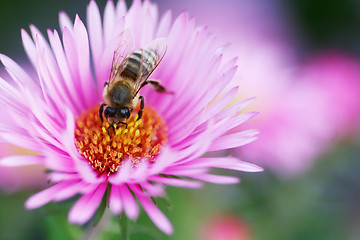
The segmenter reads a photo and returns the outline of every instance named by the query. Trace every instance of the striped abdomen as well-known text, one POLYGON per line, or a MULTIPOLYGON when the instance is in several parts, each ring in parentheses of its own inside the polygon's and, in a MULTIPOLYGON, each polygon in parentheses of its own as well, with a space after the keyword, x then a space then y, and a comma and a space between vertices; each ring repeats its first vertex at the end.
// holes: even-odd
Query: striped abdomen
POLYGON ((159 59, 158 53, 150 49, 140 49, 135 51, 129 56, 126 64, 123 71, 121 72, 120 76, 125 77, 131 79, 135 81, 140 79, 140 77, 143 78, 147 78, 148 76, 156 66, 159 59), (141 76, 138 75, 141 74, 141 76))

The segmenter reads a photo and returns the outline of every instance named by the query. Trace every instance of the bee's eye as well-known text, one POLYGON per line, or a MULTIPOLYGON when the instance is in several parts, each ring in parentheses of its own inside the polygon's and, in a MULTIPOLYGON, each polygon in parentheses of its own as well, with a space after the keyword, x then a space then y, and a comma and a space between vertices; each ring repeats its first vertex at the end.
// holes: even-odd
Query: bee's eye
POLYGON ((120 110, 120 114, 122 118, 126 118, 126 119, 130 117, 130 112, 129 108, 125 107, 120 110))
POLYGON ((106 108, 104 113, 105 117, 114 117, 116 112, 116 109, 115 109, 111 107, 108 107, 106 108))

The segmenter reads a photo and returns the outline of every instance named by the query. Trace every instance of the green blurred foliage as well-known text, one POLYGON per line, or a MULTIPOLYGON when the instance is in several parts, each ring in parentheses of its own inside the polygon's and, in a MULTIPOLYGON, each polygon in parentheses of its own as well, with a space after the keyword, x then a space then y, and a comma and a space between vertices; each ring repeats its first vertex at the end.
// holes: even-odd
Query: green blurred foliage
POLYGON ((302 43, 302 47, 301 51, 309 53, 322 49, 335 49, 342 50, 360 55, 360 13, 360 1, 356 0, 293 0, 283 2, 287 3, 291 10, 293 18, 297 25, 295 26, 298 33, 298 37, 302 43))

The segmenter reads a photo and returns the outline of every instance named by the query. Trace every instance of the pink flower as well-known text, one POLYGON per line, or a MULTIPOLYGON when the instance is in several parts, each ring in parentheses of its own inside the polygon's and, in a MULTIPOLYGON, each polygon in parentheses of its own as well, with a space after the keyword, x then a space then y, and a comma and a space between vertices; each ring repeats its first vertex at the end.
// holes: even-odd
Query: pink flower
POLYGON ((174 231, 169 221, 149 198, 164 196, 164 186, 200 188, 203 181, 221 184, 238 183, 238 177, 222 176, 209 173, 211 167, 253 172, 262 171, 259 167, 232 157, 204 157, 204 153, 242 146, 254 140, 257 134, 257 130, 235 131, 237 127, 255 115, 255 113, 238 114, 251 100, 242 101, 225 109, 237 92, 237 81, 233 77, 236 71, 235 60, 223 61, 222 49, 214 44, 214 37, 208 33, 206 27, 197 27, 192 19, 184 12, 171 24, 171 13, 167 12, 158 22, 157 6, 147 1, 134 1, 128 12, 124 1, 119 1, 115 7, 111 0, 106 5, 103 21, 95 1, 91 1, 87 10, 87 29, 77 15, 73 24, 65 13, 60 13, 60 25, 62 32, 47 30, 50 45, 34 26, 30 26, 31 36, 22 29, 23 43, 27 54, 38 74, 38 79, 31 79, 25 71, 7 56, 0 55, 1 61, 13 79, 13 85, 0 80, 0 101, 10 109, 15 125, 2 128, 1 137, 7 142, 36 151, 41 155, 15 156, 1 160, 2 165, 14 165, 43 164, 49 171, 48 178, 54 185, 32 196, 25 204, 30 209, 39 207, 52 201, 61 201, 78 194, 82 195, 70 210, 69 222, 83 224, 92 218, 105 194, 110 210, 117 215, 123 212, 132 220, 137 218, 139 211, 135 196, 156 226, 168 235, 174 231), (166 37, 168 42, 166 55, 151 77, 158 80, 175 94, 160 94, 149 88, 142 89, 146 107, 141 121, 135 121, 136 114, 129 119, 127 128, 121 126, 111 135, 106 129, 110 124, 106 122, 101 125, 98 112, 99 106, 103 101, 102 96, 104 82, 108 80, 114 51, 123 38, 125 28, 134 34, 135 48, 141 48, 155 38, 166 37))
POLYGON ((224 240, 222 239, 231 240, 248 240, 253 239, 252 235, 249 228, 245 222, 239 217, 235 215, 227 214, 223 214, 221 215, 217 215, 209 218, 207 222, 202 226, 199 239, 204 240, 224 240))
POLYGON ((314 57, 303 66, 299 66, 289 78, 293 80, 281 94, 267 105, 273 111, 268 111, 253 124, 260 128, 262 135, 259 140, 250 145, 245 149, 240 150, 241 154, 247 159, 266 165, 281 175, 289 176, 303 173, 311 167, 315 159, 326 151, 338 141, 356 131, 360 116, 360 99, 358 95, 360 86, 359 80, 360 76, 359 63, 346 55, 338 53, 325 53, 314 57))

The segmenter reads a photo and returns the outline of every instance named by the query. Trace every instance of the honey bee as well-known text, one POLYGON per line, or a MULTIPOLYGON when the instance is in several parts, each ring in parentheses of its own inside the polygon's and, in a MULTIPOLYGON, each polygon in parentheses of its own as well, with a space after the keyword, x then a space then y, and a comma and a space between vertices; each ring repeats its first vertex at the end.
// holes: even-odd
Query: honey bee
POLYGON ((144 106, 144 97, 139 95, 139 90, 147 84, 151 84, 156 91, 163 93, 167 91, 158 81, 152 80, 148 80, 149 77, 161 61, 165 54, 167 46, 165 38, 160 38, 151 42, 145 47, 141 49, 133 50, 133 41, 123 40, 119 48, 115 50, 112 65, 109 81, 104 83, 103 98, 104 102, 99 109, 100 120, 103 122, 103 115, 110 124, 107 131, 111 128, 115 129, 114 125, 124 124, 127 128, 127 120, 140 99, 140 108, 138 112, 138 119, 141 119, 144 106))

